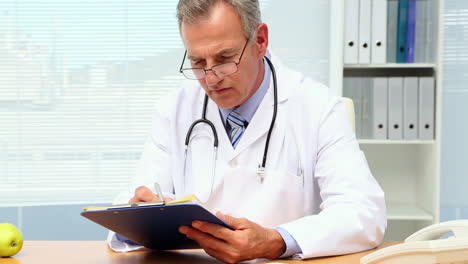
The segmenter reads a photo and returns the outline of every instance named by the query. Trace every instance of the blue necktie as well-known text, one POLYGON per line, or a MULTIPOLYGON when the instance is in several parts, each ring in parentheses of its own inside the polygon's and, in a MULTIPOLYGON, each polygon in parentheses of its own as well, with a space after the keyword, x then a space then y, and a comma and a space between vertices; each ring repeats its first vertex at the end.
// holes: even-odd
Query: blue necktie
POLYGON ((236 109, 235 109, 228 115, 227 119, 228 129, 230 128, 230 134, 229 134, 231 141, 233 147, 236 148, 237 145, 246 128, 247 124, 247 121, 238 113, 236 109))

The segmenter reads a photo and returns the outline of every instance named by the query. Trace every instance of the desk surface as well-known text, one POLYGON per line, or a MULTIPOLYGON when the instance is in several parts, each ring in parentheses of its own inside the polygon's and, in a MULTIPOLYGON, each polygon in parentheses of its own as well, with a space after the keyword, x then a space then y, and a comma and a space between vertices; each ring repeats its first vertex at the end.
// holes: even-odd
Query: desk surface
MULTIPOLYGON (((113 264, 174 263, 221 263, 200 250, 188 250, 157 252, 155 251, 143 250, 127 253, 118 253, 112 252, 104 241, 25 241, 22 250, 16 256, 9 258, 0 258, 0 264, 41 264, 68 263, 72 264, 76 263, 83 264, 113 264)), ((373 251, 366 251, 366 252, 334 257, 312 259, 305 261, 285 260, 263 261, 259 260, 254 263, 299 263, 303 264, 307 263, 318 264, 358 264, 361 257, 373 251)), ((385 247, 396 243, 391 242, 382 244, 379 248, 385 247)))

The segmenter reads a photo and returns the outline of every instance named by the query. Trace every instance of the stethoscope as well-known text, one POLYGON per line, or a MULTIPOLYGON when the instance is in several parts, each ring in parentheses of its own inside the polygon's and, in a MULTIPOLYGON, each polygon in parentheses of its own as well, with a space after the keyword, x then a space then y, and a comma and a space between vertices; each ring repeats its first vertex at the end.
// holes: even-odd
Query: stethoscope
MULTIPOLYGON (((265 59, 269 65, 272 73, 274 93, 274 106, 272 118, 265 145, 262 163, 258 165, 257 172, 257 177, 260 182, 263 182, 265 172, 265 168, 268 151, 269 143, 273 128, 275 123, 277 111, 277 86, 276 73, 273 65, 271 61, 265 55, 265 59)), ((192 123, 186 135, 185 143, 184 166, 184 177, 186 176, 185 174, 187 158, 187 153, 189 145, 190 138, 193 130, 195 126, 202 123, 210 126, 214 137, 214 163, 216 164, 217 157, 218 141, 218 137, 216 129, 214 125, 211 121, 206 118, 206 114, 208 102, 208 95, 205 94, 203 106, 202 117, 192 123)), ((213 188, 214 180, 215 166, 213 166, 213 175, 211 185, 211 191, 213 188)))

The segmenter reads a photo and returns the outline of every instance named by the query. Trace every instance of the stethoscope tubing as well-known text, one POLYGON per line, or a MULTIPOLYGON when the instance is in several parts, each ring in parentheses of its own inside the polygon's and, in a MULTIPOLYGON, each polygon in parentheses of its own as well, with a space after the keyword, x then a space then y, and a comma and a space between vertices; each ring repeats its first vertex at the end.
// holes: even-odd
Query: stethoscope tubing
POLYGON ((272 119, 269 130, 268 132, 263 156, 262 165, 261 165, 263 169, 265 168, 266 164, 267 157, 270 138, 273 130, 276 119, 277 111, 278 98, 277 91, 277 82, 275 69, 270 59, 265 56, 266 61, 269 65, 272 72, 273 83, 274 93, 274 105, 272 119))

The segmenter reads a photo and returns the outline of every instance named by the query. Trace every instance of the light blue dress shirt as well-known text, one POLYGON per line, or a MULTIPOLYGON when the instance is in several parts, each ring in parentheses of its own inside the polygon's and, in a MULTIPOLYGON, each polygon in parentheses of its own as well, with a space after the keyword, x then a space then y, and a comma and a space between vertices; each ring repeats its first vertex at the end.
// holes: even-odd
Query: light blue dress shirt
MULTIPOLYGON (((270 67, 265 67, 265 71, 263 80, 260 86, 254 94, 245 102, 237 108, 237 111, 249 124, 259 106, 268 90, 270 86, 271 75, 271 71, 270 67)), ((275 230, 279 232, 285 242, 286 246, 286 250, 281 257, 282 258, 289 257, 293 255, 301 252, 301 250, 295 239, 283 228, 279 227, 276 227, 275 230)), ((227 133, 229 135, 231 131, 227 131, 227 118, 228 116, 234 108, 224 109, 219 107, 220 114, 227 133)), ((264 58, 264 65, 268 65, 264 58)))

